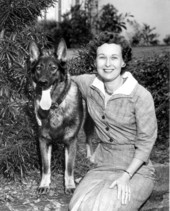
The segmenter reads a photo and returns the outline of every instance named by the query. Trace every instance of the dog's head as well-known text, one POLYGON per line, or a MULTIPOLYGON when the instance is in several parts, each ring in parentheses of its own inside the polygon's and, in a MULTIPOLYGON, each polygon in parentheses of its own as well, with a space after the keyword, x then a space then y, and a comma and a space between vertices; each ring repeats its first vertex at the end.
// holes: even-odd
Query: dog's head
POLYGON ((30 63, 30 67, 32 75, 32 79, 34 84, 34 87, 39 87, 42 91, 45 90, 50 89, 50 88, 54 83, 58 83, 64 79, 65 75, 66 75, 64 66, 66 61, 66 57, 67 47, 65 42, 63 38, 59 43, 57 48, 56 48, 52 51, 44 50, 40 50, 36 43, 32 42, 29 47, 30 63))

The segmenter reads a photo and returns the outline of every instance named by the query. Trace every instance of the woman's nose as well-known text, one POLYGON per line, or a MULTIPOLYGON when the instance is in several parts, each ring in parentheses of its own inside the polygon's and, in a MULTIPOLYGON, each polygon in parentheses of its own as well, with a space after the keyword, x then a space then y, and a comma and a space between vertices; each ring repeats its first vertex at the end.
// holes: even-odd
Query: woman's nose
POLYGON ((106 64, 105 64, 108 68, 110 65, 110 59, 108 57, 106 60, 106 64))

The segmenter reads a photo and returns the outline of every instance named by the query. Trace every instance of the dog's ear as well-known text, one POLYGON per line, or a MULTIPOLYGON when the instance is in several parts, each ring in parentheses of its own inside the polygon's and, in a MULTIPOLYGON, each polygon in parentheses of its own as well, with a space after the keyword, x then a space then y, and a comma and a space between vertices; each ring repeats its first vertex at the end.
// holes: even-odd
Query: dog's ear
POLYGON ((39 49, 36 43, 35 42, 31 42, 29 46, 29 50, 30 60, 31 63, 38 60, 40 53, 39 49))
POLYGON ((58 59, 65 62, 67 58, 67 47, 64 39, 61 39, 58 45, 58 47, 56 51, 55 52, 56 55, 58 59))

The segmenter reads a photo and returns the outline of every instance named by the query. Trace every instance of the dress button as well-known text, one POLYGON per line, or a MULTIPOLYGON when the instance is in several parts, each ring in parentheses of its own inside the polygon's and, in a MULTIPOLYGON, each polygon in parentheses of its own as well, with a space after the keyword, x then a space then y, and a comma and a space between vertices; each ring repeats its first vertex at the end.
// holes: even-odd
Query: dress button
POLYGON ((113 140, 114 139, 110 138, 110 142, 113 142, 113 140))
POLYGON ((105 119, 105 116, 103 114, 102 119, 105 119))
POLYGON ((107 130, 105 131, 109 131, 109 127, 104 128, 107 130))

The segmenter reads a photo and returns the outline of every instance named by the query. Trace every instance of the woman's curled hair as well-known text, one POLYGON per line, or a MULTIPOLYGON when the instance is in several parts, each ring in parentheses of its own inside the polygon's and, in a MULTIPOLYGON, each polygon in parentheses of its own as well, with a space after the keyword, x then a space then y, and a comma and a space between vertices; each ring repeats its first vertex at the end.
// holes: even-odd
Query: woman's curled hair
POLYGON ((108 32, 101 32, 100 34, 96 36, 90 41, 86 47, 85 54, 86 54, 84 57, 87 69, 87 72, 96 72, 96 68, 94 64, 97 54, 97 48, 104 44, 105 43, 112 44, 116 44, 121 46, 122 52, 122 57, 126 65, 126 67, 122 68, 122 70, 121 75, 124 72, 128 64, 128 63, 132 58, 132 50, 129 44, 125 38, 116 33, 108 32))

